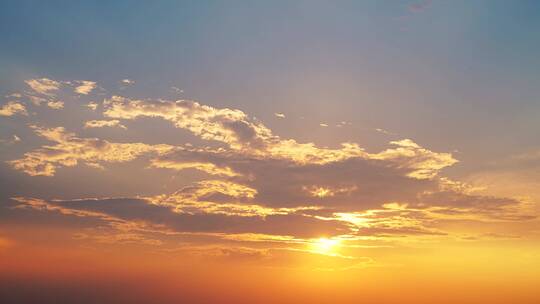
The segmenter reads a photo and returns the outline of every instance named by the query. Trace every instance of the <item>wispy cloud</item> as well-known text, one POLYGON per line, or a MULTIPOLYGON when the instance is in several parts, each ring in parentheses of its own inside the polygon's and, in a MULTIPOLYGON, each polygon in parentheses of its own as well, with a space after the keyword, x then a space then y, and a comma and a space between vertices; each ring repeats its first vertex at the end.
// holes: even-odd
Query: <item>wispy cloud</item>
POLYGON ((93 120, 85 122, 84 128, 94 128, 113 127, 118 127, 124 129, 128 129, 123 125, 121 124, 119 120, 93 120))
POLYGON ((381 128, 376 128, 375 131, 376 131, 383 134, 390 135, 396 135, 396 134, 381 128))

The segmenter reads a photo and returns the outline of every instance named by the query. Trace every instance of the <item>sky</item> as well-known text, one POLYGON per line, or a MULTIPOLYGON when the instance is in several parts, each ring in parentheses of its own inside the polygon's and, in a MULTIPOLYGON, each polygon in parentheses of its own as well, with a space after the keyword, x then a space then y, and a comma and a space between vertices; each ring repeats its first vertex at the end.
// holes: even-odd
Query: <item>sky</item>
POLYGON ((457 303, 539 303, 536 287, 540 281, 540 24, 538 1, 410 1, 3 1, 0 5, 0 286, 0 303, 58 302, 98 303, 304 303, 457 303))

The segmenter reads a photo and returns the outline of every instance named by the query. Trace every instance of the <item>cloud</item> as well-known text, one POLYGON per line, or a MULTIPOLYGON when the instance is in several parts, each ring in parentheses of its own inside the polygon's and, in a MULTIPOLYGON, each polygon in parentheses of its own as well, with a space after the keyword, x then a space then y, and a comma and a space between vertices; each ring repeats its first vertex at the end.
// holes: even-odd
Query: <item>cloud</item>
POLYGON ((77 85, 74 90, 75 90, 76 93, 83 95, 88 95, 92 90, 96 88, 96 82, 83 80, 81 81, 76 81, 77 85))
POLYGON ((285 118, 285 114, 281 113, 274 113, 275 116, 279 118, 285 118))
POLYGON ((10 94, 4 96, 7 98, 22 98, 23 95, 19 93, 14 93, 10 94))
POLYGON ((319 126, 324 127, 328 127, 329 125, 325 123, 320 123, 319 126))
POLYGON ((40 79, 30 79, 25 81, 25 83, 29 86, 36 92, 45 95, 51 95, 51 91, 52 92, 59 90, 61 83, 57 81, 50 79, 46 78, 42 78, 40 79))
POLYGON ((378 206, 389 201, 404 199, 414 200, 420 191, 432 190, 437 183, 429 180, 436 178, 440 170, 457 162, 450 153, 437 153, 424 148, 408 139, 391 142, 394 147, 375 153, 367 153, 355 143, 345 143, 338 149, 317 148, 313 143, 299 143, 291 139, 282 139, 271 132, 267 127, 238 110, 214 108, 190 101, 141 101, 115 96, 105 102, 105 116, 118 119, 107 121, 88 121, 88 127, 115 126, 120 124, 119 119, 135 119, 139 117, 157 117, 173 122, 175 126, 189 130, 202 138, 225 143, 228 147, 215 150, 162 145, 158 148, 141 143, 129 143, 119 144, 93 138, 79 138, 61 128, 50 129, 34 128, 38 134, 58 144, 54 146, 46 146, 25 154, 24 158, 9 162, 13 167, 32 175, 43 175, 52 176, 58 167, 75 165, 81 162, 91 166, 101 167, 103 162, 129 161, 143 154, 154 154, 150 163, 152 167, 178 170, 195 169, 211 175, 232 178, 258 191, 256 203, 268 206, 282 205, 296 207, 315 203, 325 206, 330 197, 334 207, 350 207, 356 202, 358 210, 378 206), (422 183, 415 180, 428 180, 422 183))
POLYGON ((48 140, 57 143, 51 146, 47 145, 30 152, 25 153, 23 158, 7 162, 15 169, 22 171, 32 176, 40 175, 47 176, 53 176, 58 167, 69 167, 74 166, 81 162, 87 165, 95 167, 102 167, 102 163, 109 162, 124 162, 133 160, 142 155, 150 153, 164 153, 172 148, 166 145, 148 145, 141 143, 113 143, 95 138, 81 138, 77 137, 72 133, 66 132, 63 127, 51 128, 50 129, 32 126, 36 134, 48 140))
MULTIPOLYGON (((100 242, 126 242, 161 245, 166 235, 202 234, 229 240, 251 242, 276 240, 280 242, 307 242, 322 235, 360 240, 367 237, 378 239, 405 237, 447 237, 453 232, 444 224, 453 221, 472 221, 480 223, 516 222, 535 218, 526 212, 522 200, 479 195, 466 185, 443 177, 442 170, 459 162, 449 153, 432 151, 409 139, 394 140, 378 152, 368 152, 355 142, 345 142, 332 148, 322 148, 311 142, 304 143, 278 136, 260 121, 237 109, 213 107, 189 100, 170 101, 161 99, 140 100, 119 96, 104 99, 102 107, 105 120, 90 120, 85 123, 86 128, 122 126, 123 120, 153 119, 163 120, 214 145, 194 146, 152 145, 141 142, 119 143, 97 138, 84 138, 60 128, 31 127, 37 135, 51 142, 8 162, 11 167, 31 175, 53 176, 60 168, 81 164, 101 168, 110 163, 126 162, 145 157, 147 167, 178 171, 197 170, 204 173, 197 176, 198 180, 166 193, 143 196, 139 193, 127 198, 103 198, 62 201, 19 199, 20 205, 35 210, 44 210, 82 218, 92 218, 112 228, 116 233, 90 236, 100 242)), ((97 110, 99 105, 92 102, 90 108, 97 110)))
POLYGON ((0 116, 12 116, 18 114, 24 115, 28 115, 28 113, 25 106, 21 103, 13 101, 11 101, 1 107, 0 108, 0 116))
POLYGON ((31 100, 34 104, 39 105, 47 100, 48 98, 55 97, 58 91, 65 85, 72 87, 74 92, 81 95, 87 95, 91 93, 97 86, 96 82, 92 81, 85 80, 63 81, 58 81, 47 78, 41 78, 39 79, 33 79, 25 80, 25 83, 35 92, 41 95, 47 97, 45 98, 26 94, 31 100))
POLYGON ((154 204, 171 207, 175 212, 193 214, 200 213, 219 214, 233 216, 247 217, 256 216, 265 217, 271 215, 285 215, 294 213, 300 210, 306 210, 306 207, 294 208, 274 208, 258 205, 252 201, 258 191, 243 185, 221 180, 206 180, 195 183, 169 195, 163 195, 147 198, 154 204))
MULTIPOLYGON (((401 168, 389 162, 360 158, 355 158, 325 163, 303 164, 296 164, 286 160, 276 159, 261 160, 253 159, 243 159, 217 160, 208 158, 209 161, 228 166, 240 176, 234 179, 258 191, 254 201, 266 206, 297 207, 306 205, 348 210, 361 210, 380 206, 386 202, 398 200, 408 200, 415 201, 418 193, 436 187, 436 182, 428 179, 421 180, 407 176, 413 170, 405 168, 401 168)), ((164 155, 157 158, 167 157, 164 155)))
MULTIPOLYGON (((285 209, 289 208, 312 214, 325 214, 327 219, 335 218, 332 213, 358 212, 362 210, 374 210, 394 204, 401 206, 408 206, 406 210, 402 210, 402 218, 415 212, 422 220, 427 219, 443 218, 442 214, 446 212, 473 214, 476 220, 521 218, 523 212, 515 209, 522 204, 518 200, 491 197, 473 194, 467 186, 444 178, 428 177, 423 175, 438 169, 445 158, 438 161, 439 155, 432 156, 429 152, 408 140, 399 144, 409 150, 397 152, 388 149, 376 154, 370 154, 370 158, 354 158, 326 163, 301 164, 282 159, 258 159, 220 150, 192 149, 176 149, 152 159, 152 164, 163 162, 172 167, 177 162, 183 170, 182 163, 200 162, 213 164, 218 168, 226 168, 235 174, 220 174, 209 169, 208 173, 225 178, 230 181, 253 190, 252 195, 242 199, 243 204, 256 205, 273 210, 285 209), (432 159, 430 163, 421 165, 424 160, 432 159), (404 161, 402 154, 407 155, 404 161), (417 161, 410 160, 419 157, 417 161), (419 173, 416 168, 422 168, 419 173), (435 167, 426 171, 431 166, 435 167)), ((230 201, 232 196, 220 192, 205 196, 205 204, 217 208, 230 201)), ((440 233, 419 225, 416 230, 411 227, 396 230, 396 233, 440 233)), ((204 193, 205 189, 217 189, 201 182, 196 188, 198 193, 204 193)), ((197 199, 193 205, 203 206, 202 202, 197 199)), ((230 184, 221 188, 234 188, 230 184)), ((184 197, 176 201, 189 201, 184 197)))
POLYGON ((27 97, 31 104, 35 105, 36 106, 40 106, 43 104, 47 105, 49 108, 54 109, 62 109, 64 106, 64 102, 57 100, 55 95, 53 94, 49 94, 44 97, 40 96, 36 96, 31 94, 26 94, 23 96, 27 97))
MULTIPOLYGON (((68 216, 95 218, 119 232, 126 233, 135 233, 147 238, 156 233, 165 235, 187 233, 219 233, 223 238, 233 234, 242 238, 242 234, 249 233, 280 236, 288 233, 293 236, 303 238, 314 237, 322 234, 327 235, 334 235, 348 232, 348 225, 332 220, 324 220, 291 212, 278 214, 259 214, 255 211, 251 214, 236 214, 224 208, 220 210, 214 210, 206 208, 192 208, 190 212, 155 202, 156 198, 152 201, 145 199, 92 199, 65 201, 49 201, 25 198, 17 198, 18 208, 27 208, 40 211, 56 212, 68 216)), ((291 240, 288 236, 284 241, 291 240)), ((280 240, 274 237, 274 241, 280 240)))
POLYGON ((48 107, 54 109, 62 109, 64 107, 64 103, 61 101, 48 101, 47 104, 48 107))
POLYGON ((375 131, 376 131, 383 134, 390 135, 396 135, 396 134, 380 128, 376 128, 375 131))
POLYGON ((232 177, 239 175, 228 167, 220 167, 208 162, 183 162, 162 160, 153 159, 151 166, 157 168, 164 168, 177 170, 194 169, 205 172, 211 175, 219 175, 232 177))
POLYGON ((408 174, 408 176, 421 179, 435 177, 441 169, 452 165, 458 162, 456 159, 454 159, 451 153, 438 153, 425 149, 409 139, 404 139, 402 140, 389 142, 393 145, 398 147, 396 148, 391 148, 376 154, 372 154, 370 158, 375 159, 384 160, 392 162, 398 166, 398 167, 412 169, 413 171, 408 174))
POLYGON ((97 109, 99 105, 95 102, 91 102, 86 105, 86 106, 92 110, 94 111, 97 110, 97 109))
POLYGON ((131 85, 135 83, 135 81, 128 79, 125 79, 121 80, 121 83, 125 85, 131 85))
POLYGON ((331 197, 337 195, 345 193, 351 193, 356 190, 357 190, 357 186, 343 187, 336 187, 338 188, 323 186, 311 185, 309 186, 305 186, 304 185, 303 190, 307 191, 311 196, 319 198, 331 197))
POLYGON ((116 120, 93 120, 85 122, 84 128, 93 128, 112 127, 119 127, 123 129, 127 129, 125 126, 120 123, 120 121, 116 120))
POLYGON ((39 106, 43 103, 47 103, 49 100, 46 98, 30 95, 26 95, 32 104, 39 106))
POLYGON ((261 204, 274 205, 285 204, 291 206, 303 205, 308 202, 322 204, 326 201, 313 201, 314 196, 318 198, 332 197, 331 203, 334 207, 349 206, 356 203, 358 208, 363 208, 380 205, 386 201, 405 199, 415 199, 418 193, 435 188, 438 182, 433 179, 440 168, 454 161, 446 159, 447 156, 432 152, 410 143, 400 150, 389 149, 373 154, 367 153, 349 157, 333 155, 337 158, 327 162, 316 159, 304 162, 296 162, 284 157, 270 155, 263 158, 221 149, 214 150, 190 148, 176 149, 152 159, 152 164, 166 164, 160 167, 184 168, 184 163, 210 163, 218 167, 235 172, 235 179, 259 191, 257 199, 261 204), (327 195, 313 195, 323 192, 327 195))
POLYGON ((400 158, 420 170, 425 169, 432 175, 438 170, 455 162, 450 154, 426 153, 429 151, 422 148, 411 141, 407 147, 402 146, 407 142, 395 143, 403 148, 386 151, 386 155, 370 155, 356 144, 352 143, 343 143, 340 149, 325 149, 316 147, 313 143, 299 143, 292 139, 283 139, 273 134, 271 130, 260 122, 250 117, 241 111, 227 108, 218 109, 192 101, 182 100, 175 101, 155 100, 134 100, 119 96, 114 96, 105 101, 105 116, 116 119, 135 119, 139 117, 151 117, 164 119, 173 123, 178 128, 186 129, 203 139, 225 143, 232 149, 240 154, 263 158, 277 158, 290 160, 300 163, 327 163, 356 157, 380 159, 382 157, 389 158, 400 158), (433 167, 429 161, 430 156, 439 159, 433 167), (422 160, 420 164, 414 164, 412 160, 422 160), (439 158, 446 158, 446 166, 439 158), (424 169, 422 165, 430 167, 424 169))
POLYGON ((511 221, 517 222, 533 219, 515 208, 518 204, 511 200, 469 195, 445 190, 437 194, 446 197, 434 197, 429 193, 417 203, 385 203, 378 207, 354 212, 355 206, 349 206, 346 211, 328 209, 335 203, 332 196, 327 207, 308 206, 300 207, 273 207, 256 204, 259 190, 234 182, 219 180, 206 180, 191 184, 174 193, 146 197, 67 200, 48 201, 28 198, 17 198, 18 208, 28 208, 33 210, 59 213, 66 216, 97 219, 103 224, 88 222, 89 228, 106 225, 114 230, 99 236, 94 234, 93 239, 100 242, 120 242, 159 245, 169 237, 180 236, 186 233, 205 233, 219 238, 247 242, 271 242, 289 244, 308 244, 322 235, 329 237, 333 236, 350 241, 361 240, 367 237, 376 240, 426 236, 435 237, 446 237, 452 233, 445 224, 438 222, 467 220, 499 223, 511 221))
POLYGON ((106 110, 103 115, 111 118, 122 119, 134 119, 140 117, 159 117, 174 123, 176 127, 187 129, 204 139, 220 141, 228 144, 237 149, 249 148, 253 149, 257 149, 263 145, 263 140, 271 136, 270 131, 261 124, 250 120, 242 111, 227 109, 217 109, 192 101, 180 100, 175 102, 158 100, 154 101, 132 100, 118 96, 115 96, 105 101, 106 110))
POLYGON ((336 127, 343 127, 348 125, 352 125, 352 123, 346 121, 343 121, 339 122, 337 125, 336 123, 336 127))

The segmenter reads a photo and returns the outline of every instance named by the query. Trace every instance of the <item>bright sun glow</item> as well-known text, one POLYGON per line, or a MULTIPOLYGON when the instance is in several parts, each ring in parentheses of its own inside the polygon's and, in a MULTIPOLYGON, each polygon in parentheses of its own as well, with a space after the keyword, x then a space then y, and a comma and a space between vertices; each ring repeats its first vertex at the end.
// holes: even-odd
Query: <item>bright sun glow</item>
POLYGON ((324 238, 320 238, 316 240, 315 240, 312 245, 314 251, 318 253, 327 254, 332 253, 340 243, 340 240, 334 239, 324 238))

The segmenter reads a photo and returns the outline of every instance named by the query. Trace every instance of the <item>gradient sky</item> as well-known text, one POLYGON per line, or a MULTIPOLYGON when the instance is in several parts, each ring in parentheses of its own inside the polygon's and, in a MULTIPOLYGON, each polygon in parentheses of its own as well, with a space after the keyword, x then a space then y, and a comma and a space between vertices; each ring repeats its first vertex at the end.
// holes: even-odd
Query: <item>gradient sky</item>
POLYGON ((540 300, 535 288, 540 282, 540 96, 540 3, 536 1, 425 1, 86 1, 3 1, 0 5, 0 265, 0 300, 16 303, 62 298, 83 303, 144 301, 157 298, 164 302, 324 302, 431 303, 436 302, 533 303, 540 300))

